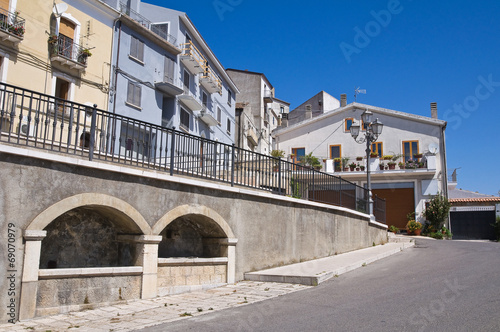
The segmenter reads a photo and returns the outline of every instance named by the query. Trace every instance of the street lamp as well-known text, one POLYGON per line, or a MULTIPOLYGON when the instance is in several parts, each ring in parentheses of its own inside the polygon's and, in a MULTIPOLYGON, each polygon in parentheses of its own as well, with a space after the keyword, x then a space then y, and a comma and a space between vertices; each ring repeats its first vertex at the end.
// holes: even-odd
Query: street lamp
POLYGON ((370 110, 365 110, 361 116, 362 123, 365 128, 365 134, 363 137, 359 137, 361 127, 358 123, 353 123, 350 128, 351 135, 357 143, 361 144, 366 142, 366 159, 367 163, 366 167, 367 177, 367 182, 369 210, 370 216, 373 216, 373 202, 371 189, 370 174, 370 165, 369 160, 371 149, 371 144, 376 141, 382 132, 383 124, 377 119, 373 122, 373 114, 370 110))

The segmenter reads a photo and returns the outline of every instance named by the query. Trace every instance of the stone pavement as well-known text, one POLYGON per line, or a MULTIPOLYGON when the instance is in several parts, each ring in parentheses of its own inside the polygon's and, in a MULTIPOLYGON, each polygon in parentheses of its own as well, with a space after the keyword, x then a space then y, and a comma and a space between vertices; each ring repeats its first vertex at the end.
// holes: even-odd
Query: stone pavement
POLYGON ((145 300, 131 300, 123 303, 91 310, 70 313, 32 319, 14 324, 0 324, 0 332, 15 331, 48 331, 52 332, 69 331, 93 331, 97 332, 124 331, 130 331, 200 315, 208 314, 215 311, 249 304, 269 299, 312 287, 297 282, 316 284, 329 278, 352 270, 403 250, 414 245, 414 241, 410 238, 401 236, 390 236, 390 243, 321 259, 268 270, 260 274, 254 273, 250 275, 268 276, 263 279, 273 276, 272 280, 278 280, 289 281, 294 283, 262 281, 243 281, 233 284, 207 290, 161 297, 145 300))

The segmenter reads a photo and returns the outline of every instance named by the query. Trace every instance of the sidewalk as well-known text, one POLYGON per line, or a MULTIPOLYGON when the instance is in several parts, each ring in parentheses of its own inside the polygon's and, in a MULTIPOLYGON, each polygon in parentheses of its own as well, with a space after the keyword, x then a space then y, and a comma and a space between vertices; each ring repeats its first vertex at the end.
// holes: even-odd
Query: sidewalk
POLYGON ((13 324, 0 324, 0 332, 15 331, 93 331, 97 332, 122 331, 131 331, 164 323, 201 315, 216 311, 258 302, 309 288, 334 276, 339 275, 401 251, 414 245, 415 241, 408 237, 392 235, 389 243, 325 258, 257 272, 248 273, 244 276, 255 281, 242 281, 234 284, 208 290, 161 297, 145 300, 133 300, 126 303, 103 307, 97 309, 38 318, 13 324))

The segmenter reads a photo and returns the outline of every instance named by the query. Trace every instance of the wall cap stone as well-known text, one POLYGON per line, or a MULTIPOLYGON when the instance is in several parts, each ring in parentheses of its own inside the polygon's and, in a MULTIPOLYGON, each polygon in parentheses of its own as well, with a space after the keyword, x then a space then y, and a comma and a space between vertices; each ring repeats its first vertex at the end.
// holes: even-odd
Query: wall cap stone
POLYGON ((158 258, 158 266, 167 266, 171 265, 173 266, 178 265, 182 265, 211 264, 216 265, 214 264, 220 265, 227 264, 229 258, 225 257, 203 258, 194 258, 181 257, 177 258, 158 258))
POLYGON ((43 230, 25 230, 24 233, 24 239, 27 241, 39 241, 43 240, 46 236, 47 235, 47 231, 43 230))
POLYGON ((87 277, 103 277, 122 276, 141 275, 144 269, 140 266, 129 266, 127 267, 107 267, 85 268, 78 268, 56 269, 40 269, 38 274, 40 279, 57 279, 64 278, 87 277))

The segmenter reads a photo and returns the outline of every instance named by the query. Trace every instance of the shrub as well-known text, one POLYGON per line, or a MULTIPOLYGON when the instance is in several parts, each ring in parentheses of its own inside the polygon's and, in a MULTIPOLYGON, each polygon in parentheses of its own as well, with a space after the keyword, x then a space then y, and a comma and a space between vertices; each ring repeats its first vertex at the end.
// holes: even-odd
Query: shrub
POLYGON ((422 229, 423 225, 421 223, 414 220, 409 220, 406 227, 409 232, 414 232, 416 230, 422 229))
POLYGON ((496 221, 493 225, 492 223, 493 228, 494 226, 496 239, 499 243, 500 241, 500 217, 498 217, 497 216, 496 221))
POLYGON ((399 232, 399 228, 393 225, 390 225, 388 229, 390 232, 397 233, 399 232))
POLYGON ((434 196, 432 200, 428 204, 423 212, 423 215, 425 218, 436 230, 441 229, 446 219, 447 219, 451 204, 449 202, 447 198, 438 193, 438 195, 434 196))

